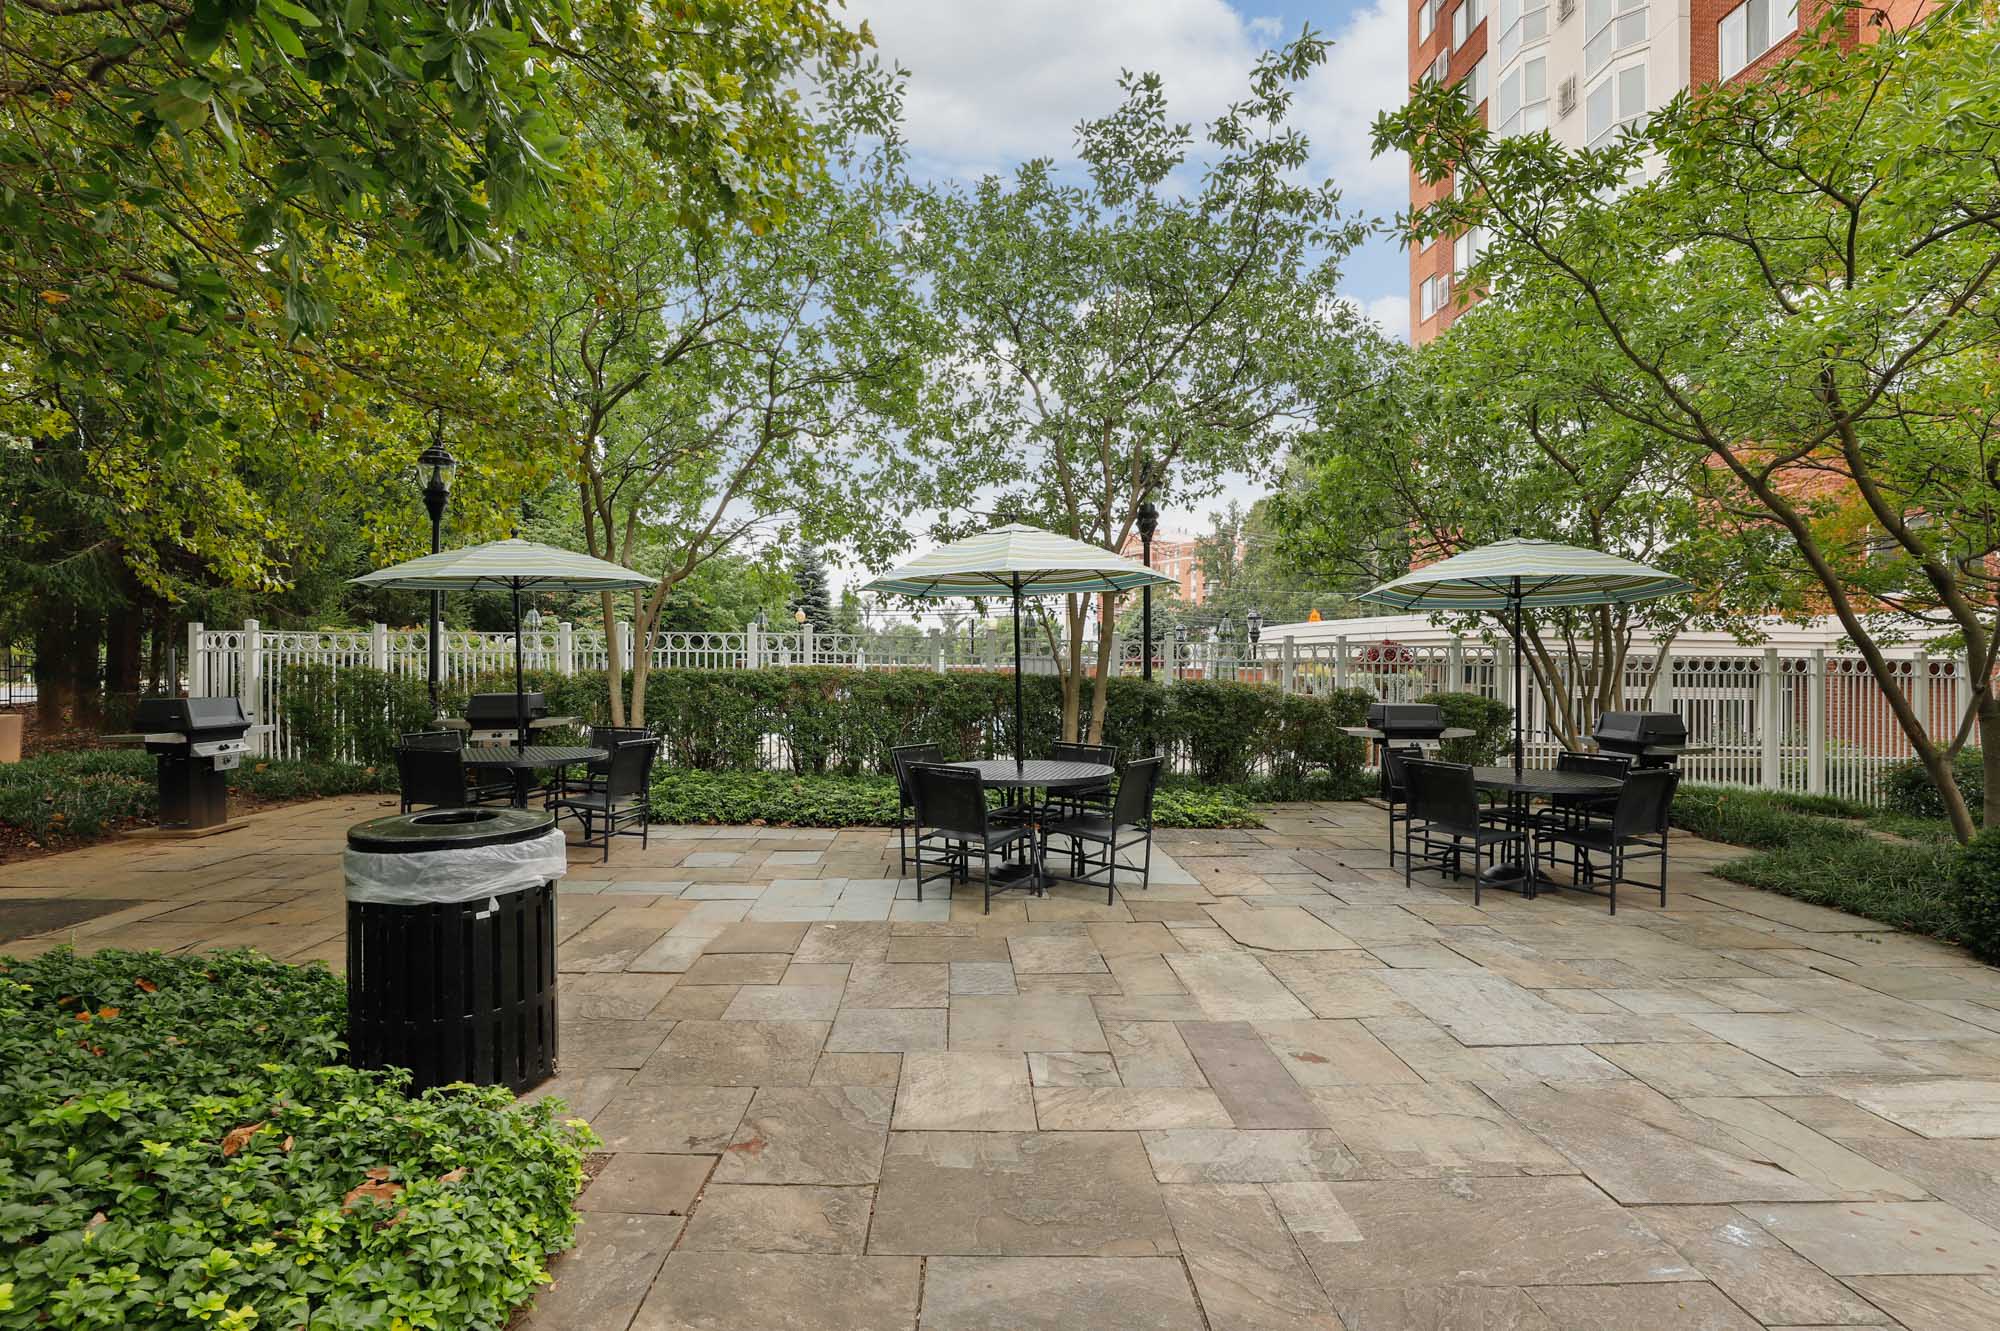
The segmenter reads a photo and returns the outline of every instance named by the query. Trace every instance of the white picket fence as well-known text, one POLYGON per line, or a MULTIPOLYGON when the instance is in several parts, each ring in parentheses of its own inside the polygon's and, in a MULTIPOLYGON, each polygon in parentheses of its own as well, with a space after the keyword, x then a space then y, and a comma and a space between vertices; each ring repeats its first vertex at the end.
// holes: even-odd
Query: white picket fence
MULTIPOLYGON (((1750 648, 1723 652, 1669 652, 1661 670, 1649 654, 1628 657, 1620 702, 1628 710, 1675 710, 1686 720, 1691 742, 1713 751, 1683 759, 1682 769, 1691 781, 1829 794, 1873 802, 1881 770, 1911 754, 1908 743, 1859 655, 1750 648)), ((1472 692, 1515 704, 1510 646, 1462 638, 1437 646, 1345 639, 1303 643, 1288 638, 1257 643, 1162 643, 1155 646, 1154 676, 1162 680, 1238 680, 1309 694, 1356 687, 1386 701, 1406 701, 1437 691, 1472 692)), ((189 689, 194 695, 233 695, 274 730, 262 737, 264 753, 289 754, 283 707, 288 670, 296 665, 364 666, 420 680, 428 675, 427 634, 416 630, 274 631, 251 620, 232 630, 191 624, 188 634, 189 689)), ((659 633, 647 647, 653 669, 736 669, 814 665, 882 669, 999 669, 1011 666, 1011 640, 993 633, 978 641, 760 630, 753 626, 741 633, 659 633)), ((1936 736, 1955 734, 1969 702, 1964 661, 1906 647, 1892 660, 1899 687, 1936 736)), ((572 673, 606 668, 604 633, 563 623, 524 631, 521 645, 526 668, 572 673)), ((514 634, 447 630, 442 636, 440 678, 450 684, 513 669, 514 634)), ((1526 673, 1528 758, 1546 763, 1561 746, 1531 673, 1526 673)), ((1045 638, 1025 637, 1024 670, 1046 674, 1056 669, 1045 638)), ((1121 675, 1141 674, 1140 644, 1127 641, 1117 651, 1121 675)), ((1571 709, 1587 728, 1596 719, 1589 703, 1571 709)), ((632 659, 632 626, 620 623, 627 661, 632 659)), ((1094 669, 1094 643, 1083 656, 1094 669)))

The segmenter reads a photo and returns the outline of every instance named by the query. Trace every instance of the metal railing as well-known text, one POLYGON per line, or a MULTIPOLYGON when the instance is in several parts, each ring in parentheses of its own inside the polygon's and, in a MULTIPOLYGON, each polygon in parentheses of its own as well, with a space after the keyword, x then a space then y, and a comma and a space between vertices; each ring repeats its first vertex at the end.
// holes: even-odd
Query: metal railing
MULTIPOLYGON (((1693 781, 1829 794, 1873 802, 1882 769, 1910 757, 1910 747, 1863 659, 1853 654, 1744 649, 1628 655, 1615 702, 1623 710, 1676 710, 1687 723, 1690 743, 1712 751, 1683 759, 1682 770, 1693 781)), ((1353 688, 1385 701, 1408 701, 1436 692, 1468 692, 1515 704, 1509 644, 1462 638, 1428 645, 1340 638, 1329 640, 1155 644, 1154 676, 1161 681, 1236 680, 1308 695, 1353 688)), ((295 666, 366 667, 418 680, 427 677, 427 637, 421 628, 274 632, 252 620, 228 630, 192 624, 187 635, 191 692, 238 696, 253 715, 275 727, 263 740, 268 754, 289 753, 284 723, 287 676, 295 666)), ((946 671, 1012 668, 1011 640, 992 633, 981 638, 759 630, 658 633, 646 647, 653 670, 723 670, 811 666, 946 671)), ((1892 659, 1896 685, 1937 738, 1956 733, 1969 701, 1963 661, 1904 647, 1892 659)), ((523 631, 521 649, 528 669, 575 673, 607 668, 605 634, 564 622, 523 631)), ((512 670, 514 634, 452 630, 442 635, 441 678, 451 684, 512 670)), ((1529 674, 1524 722, 1528 760, 1547 763, 1562 746, 1545 700, 1529 674)), ((1560 686, 1584 731, 1596 720, 1588 661, 1560 686)), ((1055 674, 1057 661, 1040 633, 1024 638, 1024 670, 1055 674)), ((1126 640, 1116 647, 1119 674, 1141 674, 1140 645, 1126 640)), ((624 660, 632 660, 632 626, 620 623, 624 660)), ((1095 672, 1095 641, 1084 644, 1085 669, 1095 672)))

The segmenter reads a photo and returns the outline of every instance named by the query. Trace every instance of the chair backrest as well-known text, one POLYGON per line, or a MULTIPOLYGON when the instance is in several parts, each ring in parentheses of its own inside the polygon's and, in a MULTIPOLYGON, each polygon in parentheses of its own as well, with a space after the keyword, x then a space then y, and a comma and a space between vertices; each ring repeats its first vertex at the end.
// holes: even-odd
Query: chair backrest
POLYGON ((1556 770, 1560 771, 1612 777, 1623 780, 1630 769, 1630 759, 1623 755, 1583 752, 1564 750, 1557 755, 1556 770))
POLYGON ((622 741, 612 749, 605 782, 608 798, 614 802, 621 798, 642 794, 648 787, 650 770, 659 745, 650 737, 622 741))
POLYGON ((1116 767, 1120 750, 1116 745, 1057 742, 1050 746, 1050 759, 1057 761, 1097 763, 1116 767))
POLYGON ((987 809, 983 779, 977 769, 916 762, 908 767, 911 782, 916 824, 921 827, 983 839, 987 832, 987 809))
POLYGON ((912 790, 908 769, 915 764, 943 764, 942 746, 934 743, 923 743, 891 747, 890 752, 893 774, 897 780, 899 793, 905 803, 911 802, 912 790))
POLYGON ((403 733, 399 738, 399 747, 439 750, 450 752, 460 752, 464 746, 465 732, 453 729, 434 730, 403 733))
POLYGON ((1471 831, 1479 828, 1479 802, 1471 766, 1411 758, 1405 758, 1404 767, 1409 806, 1412 816, 1419 821, 1432 823, 1446 830, 1471 831))
POLYGON ((458 752, 428 745, 398 746, 397 762, 401 794, 405 803, 453 807, 466 805, 468 797, 464 764, 458 752))
POLYGON ((1385 748, 1383 754, 1383 766, 1387 793, 1394 798, 1403 800, 1407 789, 1406 763, 1421 759, 1421 750, 1414 747, 1399 748, 1392 745, 1385 748))
POLYGON ((646 727, 627 727, 603 725, 592 725, 589 729, 589 739, 590 747, 607 750, 607 758, 588 763, 588 771, 594 775, 608 774, 611 765, 609 754, 613 753, 620 744, 636 740, 651 742, 657 744, 657 737, 646 727))
POLYGON ((1159 756, 1127 762, 1121 770, 1113 810, 1113 823, 1118 826, 1134 825, 1150 826, 1153 802, 1162 765, 1159 756))
POLYGON ((1611 815, 1611 834, 1618 838, 1663 834, 1668 829, 1671 806, 1680 775, 1677 770, 1668 768, 1634 770, 1626 777, 1611 815))

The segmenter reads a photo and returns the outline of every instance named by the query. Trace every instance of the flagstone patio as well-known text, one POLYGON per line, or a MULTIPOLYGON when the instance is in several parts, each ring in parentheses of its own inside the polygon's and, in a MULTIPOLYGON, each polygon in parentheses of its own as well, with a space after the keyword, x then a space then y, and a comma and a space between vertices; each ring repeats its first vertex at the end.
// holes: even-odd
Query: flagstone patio
MULTIPOLYGON (((895 876, 893 833, 656 828, 650 850, 621 841, 608 867, 581 851, 561 889, 563 1073, 549 1088, 591 1120, 613 1155, 582 1198, 583 1233, 525 1327, 566 1331, 1027 1331, 1042 1327, 1209 1331, 1624 1331, 1899 1326, 1911 1331, 1988 1331, 2000 1323, 2000 974, 1954 948, 1708 877, 1701 867, 1734 851, 1678 837, 1670 909, 1556 893, 1531 901, 1420 880, 1412 891, 1386 866, 1380 811, 1357 804, 1273 809, 1265 831, 1161 833, 1152 887, 1107 906, 1100 891, 1061 887, 1046 899, 920 901, 895 876)), ((121 842, 0 868, 0 919, 53 930, 0 945, 17 956, 59 944, 177 949, 248 945, 290 960, 343 961, 342 831, 385 806, 359 797, 263 813, 242 830, 188 844, 121 842)))

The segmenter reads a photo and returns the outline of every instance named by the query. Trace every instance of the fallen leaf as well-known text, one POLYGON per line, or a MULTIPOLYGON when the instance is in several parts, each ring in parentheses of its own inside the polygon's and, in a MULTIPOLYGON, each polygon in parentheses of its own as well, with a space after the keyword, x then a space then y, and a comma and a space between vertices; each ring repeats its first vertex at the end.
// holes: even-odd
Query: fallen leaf
POLYGON ((146 993, 153 993, 157 991, 158 987, 156 984, 144 978, 139 978, 134 981, 137 988, 146 993))
POLYGON ((106 1006, 99 1009, 97 1015, 99 1019, 107 1020, 114 1019, 120 1015, 120 1008, 110 1006, 106 1006))
POLYGON ((86 1231, 91 1231, 109 1222, 108 1218, 104 1212, 99 1209, 86 1224, 86 1231))
POLYGON ((222 1151, 225 1157, 232 1157, 241 1151, 264 1125, 261 1121, 254 1124, 240 1126, 230 1131, 223 1140, 222 1151))
POLYGON ((287 1135, 281 1144, 280 1148, 283 1153, 290 1153, 294 1146, 295 1137, 291 1135, 287 1135))
POLYGON ((343 1211, 352 1211, 359 1202, 365 1199, 384 1206, 391 1205, 404 1189, 400 1184, 382 1181, 372 1181, 359 1184, 344 1197, 343 1211))
POLYGON ((469 1172, 466 1167, 461 1166, 441 1175, 437 1181, 441 1184, 446 1185, 454 1184, 462 1181, 468 1177, 469 1172))
POLYGON ((367 1179, 376 1182, 384 1182, 388 1181, 392 1172, 391 1168, 386 1166, 371 1167, 363 1173, 367 1179))

